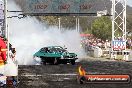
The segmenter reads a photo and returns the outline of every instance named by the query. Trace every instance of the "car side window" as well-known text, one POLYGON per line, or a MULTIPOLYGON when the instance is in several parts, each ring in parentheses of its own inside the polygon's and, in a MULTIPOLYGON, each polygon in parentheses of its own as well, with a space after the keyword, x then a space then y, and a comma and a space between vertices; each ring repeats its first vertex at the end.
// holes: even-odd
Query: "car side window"
POLYGON ((55 52, 55 48, 51 48, 48 50, 52 53, 55 52))
POLYGON ((46 52, 45 48, 41 48, 40 52, 46 52))
POLYGON ((49 48, 47 46, 45 49, 46 54, 47 53, 49 53, 49 48))

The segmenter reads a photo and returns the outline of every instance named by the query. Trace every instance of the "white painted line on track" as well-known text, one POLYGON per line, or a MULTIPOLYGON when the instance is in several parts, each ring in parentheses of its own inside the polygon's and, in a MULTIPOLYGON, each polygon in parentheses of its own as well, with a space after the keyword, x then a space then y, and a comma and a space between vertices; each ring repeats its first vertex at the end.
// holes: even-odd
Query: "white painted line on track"
MULTIPOLYGON (((67 73, 65 74, 47 74, 45 75, 49 75, 62 76, 75 76, 79 74, 71 73, 67 73)), ((30 74, 24 74, 22 75, 20 76, 44 76, 42 75, 30 74)))
POLYGON ((43 75, 37 75, 33 74, 35 75, 24 74, 20 76, 25 76, 29 77, 30 75, 30 77, 37 76, 39 77, 43 75))
POLYGON ((66 74, 48 74, 51 75, 62 76, 75 76, 79 74, 72 73, 68 73, 66 74))

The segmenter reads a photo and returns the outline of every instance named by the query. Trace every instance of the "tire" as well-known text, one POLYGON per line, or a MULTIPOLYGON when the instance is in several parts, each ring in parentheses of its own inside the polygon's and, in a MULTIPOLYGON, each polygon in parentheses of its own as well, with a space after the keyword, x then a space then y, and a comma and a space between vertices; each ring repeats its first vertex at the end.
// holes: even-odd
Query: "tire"
POLYGON ((74 65, 75 65, 75 60, 71 60, 71 64, 74 65))
MULTIPOLYGON (((46 65, 46 61, 44 60, 42 60, 41 64, 44 65, 46 65)), ((44 59, 44 58, 43 57, 43 59, 44 59)))

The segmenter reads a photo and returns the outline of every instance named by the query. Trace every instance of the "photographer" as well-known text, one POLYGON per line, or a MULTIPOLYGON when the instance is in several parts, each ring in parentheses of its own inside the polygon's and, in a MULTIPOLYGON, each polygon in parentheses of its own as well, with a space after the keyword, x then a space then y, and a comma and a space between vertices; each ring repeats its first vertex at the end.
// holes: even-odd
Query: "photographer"
POLYGON ((9 44, 9 55, 10 59, 14 62, 16 61, 15 58, 16 52, 15 48, 12 48, 12 46, 13 45, 9 44))

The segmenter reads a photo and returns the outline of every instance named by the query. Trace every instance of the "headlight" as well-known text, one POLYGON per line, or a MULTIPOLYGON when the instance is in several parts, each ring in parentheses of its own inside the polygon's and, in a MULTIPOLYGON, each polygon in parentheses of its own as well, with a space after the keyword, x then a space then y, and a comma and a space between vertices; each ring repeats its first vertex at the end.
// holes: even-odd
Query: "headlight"
POLYGON ((78 55, 73 56, 76 58, 77 56, 78 55))

